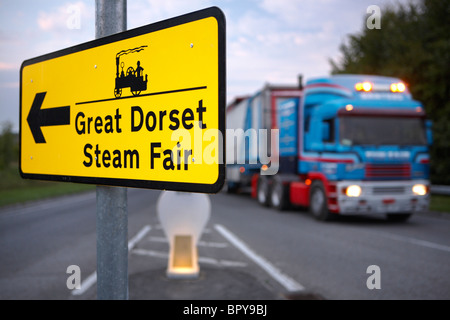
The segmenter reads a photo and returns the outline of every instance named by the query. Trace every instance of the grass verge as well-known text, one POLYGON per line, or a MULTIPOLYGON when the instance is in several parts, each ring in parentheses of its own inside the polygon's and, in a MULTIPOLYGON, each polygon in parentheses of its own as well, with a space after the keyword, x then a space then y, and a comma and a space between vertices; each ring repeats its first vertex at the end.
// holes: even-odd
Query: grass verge
POLYGON ((450 213, 450 196, 444 195, 433 194, 431 195, 430 206, 430 211, 434 211, 445 212, 450 213))
POLYGON ((87 191, 96 189, 94 185, 81 184, 61 182, 44 181, 23 179, 21 178, 17 168, 12 167, 0 171, 0 207, 13 204, 53 197, 87 191))

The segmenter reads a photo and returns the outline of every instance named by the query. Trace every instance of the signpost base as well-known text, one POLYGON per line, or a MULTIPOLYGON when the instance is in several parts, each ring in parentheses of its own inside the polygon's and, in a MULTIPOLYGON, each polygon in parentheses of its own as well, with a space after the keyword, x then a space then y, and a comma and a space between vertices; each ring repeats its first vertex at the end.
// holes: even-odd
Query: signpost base
POLYGON ((209 219, 211 207, 209 196, 205 194, 198 194, 178 192, 163 191, 158 199, 157 208, 157 214, 163 229, 169 241, 169 260, 166 274, 170 278, 197 278, 199 274, 197 243, 209 219))

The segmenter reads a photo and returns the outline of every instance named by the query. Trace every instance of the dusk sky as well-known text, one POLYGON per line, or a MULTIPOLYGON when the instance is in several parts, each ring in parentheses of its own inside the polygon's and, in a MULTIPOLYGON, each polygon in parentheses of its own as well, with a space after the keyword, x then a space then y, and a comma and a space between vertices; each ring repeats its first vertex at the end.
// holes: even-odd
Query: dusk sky
MULTIPOLYGON (((226 21, 227 103, 240 95, 253 94, 267 82, 275 84, 296 84, 298 75, 303 73, 304 79, 331 74, 329 59, 339 59, 339 46, 349 34, 360 32, 366 25, 366 20, 370 15, 366 10, 371 4, 384 8, 386 4, 406 3, 408 1, 368 0, 179 0, 128 0, 127 9, 128 29, 131 29, 212 6, 217 6, 225 13, 226 21)), ((20 65, 25 60, 95 39, 95 0, 66 1, 56 0, 0 0, 0 125, 6 121, 12 122, 15 133, 19 131, 19 89, 20 65)), ((384 21, 381 15, 381 29, 384 21)))

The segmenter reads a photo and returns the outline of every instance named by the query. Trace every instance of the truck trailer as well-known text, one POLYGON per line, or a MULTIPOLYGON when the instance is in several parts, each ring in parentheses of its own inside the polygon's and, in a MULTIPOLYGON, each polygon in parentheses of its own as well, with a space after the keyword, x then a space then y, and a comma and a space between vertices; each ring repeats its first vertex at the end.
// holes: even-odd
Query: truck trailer
POLYGON ((424 108, 420 102, 413 99, 405 82, 397 78, 371 75, 357 75, 347 74, 310 79, 303 85, 301 75, 296 86, 279 86, 267 84, 255 94, 238 98, 227 106, 227 192, 237 192, 248 190, 260 204, 282 210, 295 206, 307 208, 317 220, 329 220, 340 215, 382 215, 392 220, 406 221, 414 212, 427 210, 429 205, 429 148, 432 142, 431 122, 427 120, 424 108), (265 137, 264 144, 257 140, 261 137, 265 137), (263 154, 265 159, 270 158, 270 162, 262 161, 263 154), (272 133, 262 135, 257 132, 272 133))

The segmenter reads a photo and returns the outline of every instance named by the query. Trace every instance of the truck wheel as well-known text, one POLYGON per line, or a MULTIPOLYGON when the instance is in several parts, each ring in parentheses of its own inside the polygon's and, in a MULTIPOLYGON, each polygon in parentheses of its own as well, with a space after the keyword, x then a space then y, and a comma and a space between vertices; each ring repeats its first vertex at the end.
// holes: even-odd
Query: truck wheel
POLYGON ((257 199, 260 204, 264 206, 269 206, 270 203, 269 198, 269 180, 267 177, 263 176, 259 176, 257 186, 257 199))
POLYGON ((403 214, 387 214, 387 219, 388 221, 397 222, 404 222, 408 220, 411 216, 413 214, 407 213, 403 214))
POLYGON ((227 193, 232 194, 238 193, 237 192, 239 188, 239 185, 235 183, 228 183, 227 186, 227 193))
POLYGON ((286 210, 289 206, 289 197, 288 199, 289 193, 288 186, 283 184, 282 180, 281 179, 276 177, 273 181, 272 184, 270 191, 270 205, 280 211, 286 210))
POLYGON ((327 205, 327 199, 322 182, 317 180, 312 183, 310 191, 310 204, 309 209, 314 218, 318 220, 324 221, 331 220, 332 217, 328 210, 327 205))

